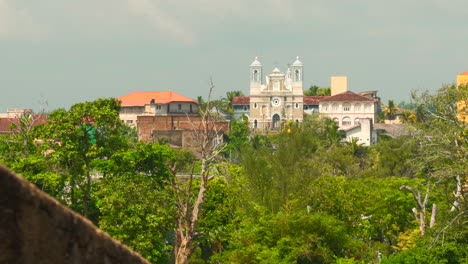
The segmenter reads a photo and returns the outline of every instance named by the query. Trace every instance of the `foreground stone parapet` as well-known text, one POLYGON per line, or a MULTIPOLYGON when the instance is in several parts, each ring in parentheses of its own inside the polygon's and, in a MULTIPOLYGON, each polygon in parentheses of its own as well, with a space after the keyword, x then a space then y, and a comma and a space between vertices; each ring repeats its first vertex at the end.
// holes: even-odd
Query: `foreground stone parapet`
POLYGON ((16 264, 14 263, 32 263, 36 264, 49 263, 85 263, 89 264, 100 263, 106 264, 127 263, 150 263, 142 257, 94 226, 91 222, 58 202, 27 181, 0 165, 0 263, 16 264))

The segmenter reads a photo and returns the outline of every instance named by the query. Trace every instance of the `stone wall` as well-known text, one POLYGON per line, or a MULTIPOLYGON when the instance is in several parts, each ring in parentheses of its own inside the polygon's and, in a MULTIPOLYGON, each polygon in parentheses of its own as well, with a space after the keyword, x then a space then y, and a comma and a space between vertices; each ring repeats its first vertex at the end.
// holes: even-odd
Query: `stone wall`
MULTIPOLYGON (((137 127, 138 139, 142 141, 149 142, 157 141, 154 137, 154 131, 158 131, 157 133, 161 134, 160 130, 161 131, 174 131, 183 130, 187 131, 194 130, 201 130, 204 128, 201 116, 197 115, 187 116, 138 116, 137 127)), ((226 121, 221 121, 214 124, 216 130, 219 130, 227 134, 229 130, 229 123, 226 121)), ((190 133, 185 133, 183 138, 187 138, 190 133)), ((179 132, 174 132, 178 135, 179 132)))
POLYGON ((94 226, 91 222, 58 202, 21 177, 17 176, 4 167, 0 165, 0 263, 7 263, 12 264, 19 263, 23 264, 62 263, 110 264, 127 263, 150 263, 139 255, 94 226))

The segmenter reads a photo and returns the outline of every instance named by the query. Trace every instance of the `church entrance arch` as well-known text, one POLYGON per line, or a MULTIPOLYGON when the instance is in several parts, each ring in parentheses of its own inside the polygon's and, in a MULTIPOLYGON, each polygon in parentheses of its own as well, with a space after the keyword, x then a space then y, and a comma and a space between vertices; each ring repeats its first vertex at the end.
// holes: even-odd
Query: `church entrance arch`
POLYGON ((279 129, 280 127, 280 116, 278 114, 274 114, 272 118, 272 129, 279 129))

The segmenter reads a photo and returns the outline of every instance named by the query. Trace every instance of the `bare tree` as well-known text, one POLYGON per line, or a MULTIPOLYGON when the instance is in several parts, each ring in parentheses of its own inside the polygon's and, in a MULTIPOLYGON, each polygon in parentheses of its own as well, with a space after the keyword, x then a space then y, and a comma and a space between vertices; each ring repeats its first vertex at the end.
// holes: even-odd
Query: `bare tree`
MULTIPOLYGON (((420 231, 423 237, 426 232, 426 209, 429 200, 430 188, 429 184, 427 184, 425 193, 423 195, 420 190, 415 190, 414 188, 404 185, 400 187, 400 190, 406 190, 412 193, 413 197, 416 201, 417 207, 413 208, 413 212, 418 223, 420 231)), ((437 211, 437 205, 433 203, 430 225, 431 229, 435 224, 436 215, 437 211)))
MULTIPOLYGON (((174 254, 175 252, 175 264, 181 264, 188 263, 190 257, 193 253, 196 247, 194 241, 197 235, 196 227, 199 221, 202 207, 205 201, 208 182, 214 177, 211 172, 216 161, 219 153, 224 149, 225 145, 219 143, 222 127, 218 126, 216 115, 210 111, 210 96, 209 96, 206 109, 200 112, 201 118, 199 122, 191 121, 191 128, 198 147, 200 152, 200 164, 201 168, 199 176, 194 176, 194 170, 195 164, 193 164, 191 172, 188 178, 183 179, 177 178, 177 163, 171 169, 173 177, 169 183, 172 187, 176 195, 177 205, 177 217, 174 254), (195 177, 200 180, 199 188, 197 194, 193 194, 195 186, 194 181, 195 177)), ((210 95, 214 87, 212 80, 210 83, 210 95)))

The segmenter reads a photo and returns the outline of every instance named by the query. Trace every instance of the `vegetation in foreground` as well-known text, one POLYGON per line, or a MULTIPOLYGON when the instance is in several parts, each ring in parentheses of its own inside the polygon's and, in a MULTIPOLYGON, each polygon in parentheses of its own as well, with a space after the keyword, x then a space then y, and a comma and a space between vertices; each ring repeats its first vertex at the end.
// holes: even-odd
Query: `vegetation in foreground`
POLYGON ((27 115, 18 125, 18 132, 0 139, 0 160, 64 204, 88 217, 98 226, 140 253, 154 263, 186 263, 175 259, 174 250, 178 248, 177 233, 189 234, 180 224, 182 212, 189 212, 199 199, 201 185, 205 188, 186 261, 195 263, 468 263, 468 243, 466 190, 461 187, 466 184, 468 129, 460 105, 468 96, 466 92, 451 86, 442 88, 434 94, 424 93, 415 98, 419 116, 411 120, 412 134, 394 139, 382 137, 380 144, 368 147, 342 141, 341 134, 332 120, 319 117, 308 117, 301 125, 285 124, 283 131, 274 135, 250 135, 248 127, 242 122, 234 121, 227 145, 222 149, 209 149, 211 154, 224 150, 206 166, 189 151, 171 149, 163 144, 136 142, 136 132, 123 125, 118 118, 119 104, 112 98, 77 104, 67 110, 61 109, 51 112, 47 124, 30 129, 27 115), (200 174, 206 171, 206 183, 199 178, 177 179, 176 174, 200 174), (186 206, 185 211, 181 211, 181 200, 186 206))

